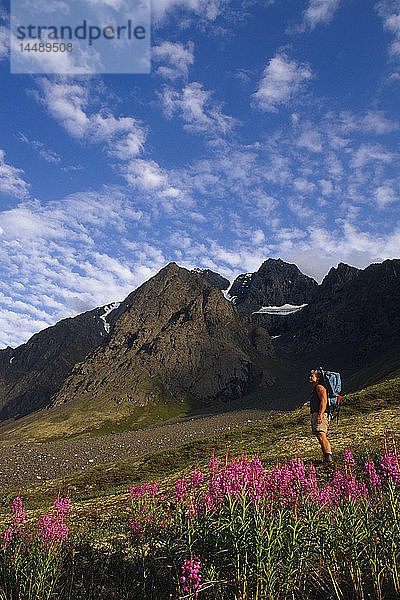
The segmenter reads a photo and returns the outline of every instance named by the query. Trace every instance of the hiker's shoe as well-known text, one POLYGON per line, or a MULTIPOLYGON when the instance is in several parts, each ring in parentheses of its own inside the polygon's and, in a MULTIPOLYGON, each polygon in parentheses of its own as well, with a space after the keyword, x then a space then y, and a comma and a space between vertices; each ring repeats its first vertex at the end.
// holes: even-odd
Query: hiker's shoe
POLYGON ((333 457, 331 453, 324 454, 323 465, 329 465, 333 464, 333 457))

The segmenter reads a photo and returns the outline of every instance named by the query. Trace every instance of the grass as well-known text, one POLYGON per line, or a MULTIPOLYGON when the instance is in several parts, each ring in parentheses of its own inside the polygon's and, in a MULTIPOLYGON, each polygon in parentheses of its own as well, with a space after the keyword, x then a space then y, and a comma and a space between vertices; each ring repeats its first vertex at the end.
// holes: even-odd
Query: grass
POLYGON ((178 417, 186 415, 193 410, 199 408, 199 403, 194 401, 179 402, 169 401, 155 403, 139 407, 126 402, 121 406, 113 406, 105 401, 96 406, 80 402, 66 406, 62 405, 49 409, 42 410, 35 414, 27 416, 5 427, 0 435, 0 439, 6 440, 21 441, 25 443, 38 442, 97 437, 108 434, 140 429, 178 417))

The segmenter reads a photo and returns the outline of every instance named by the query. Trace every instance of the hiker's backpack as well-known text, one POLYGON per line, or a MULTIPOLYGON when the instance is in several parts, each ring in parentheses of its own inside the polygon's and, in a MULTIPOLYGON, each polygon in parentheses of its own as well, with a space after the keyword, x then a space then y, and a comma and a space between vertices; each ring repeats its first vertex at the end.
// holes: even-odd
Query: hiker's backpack
POLYGON ((319 367, 323 377, 324 385, 327 391, 328 403, 328 413, 330 418, 332 419, 336 417, 338 423, 339 419, 340 397, 341 387, 341 377, 339 373, 330 371, 326 371, 319 367))

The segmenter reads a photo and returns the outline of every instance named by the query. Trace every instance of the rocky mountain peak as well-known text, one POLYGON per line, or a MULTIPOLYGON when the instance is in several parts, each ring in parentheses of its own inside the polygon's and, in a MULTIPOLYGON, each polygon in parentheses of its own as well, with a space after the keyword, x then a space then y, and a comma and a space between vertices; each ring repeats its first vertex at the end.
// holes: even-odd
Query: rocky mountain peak
POLYGON ((54 399, 55 404, 74 401, 128 402, 138 406, 167 399, 184 400, 195 398, 201 401, 212 401, 243 396, 253 385, 269 385, 272 380, 261 364, 272 352, 269 336, 266 331, 248 325, 240 319, 235 308, 216 287, 212 286, 201 276, 171 263, 137 289, 126 310, 117 320, 108 342, 97 350, 83 363, 76 367, 54 399))
POLYGON ((365 272, 373 277, 375 275, 382 281, 400 277, 400 259, 388 259, 381 263, 374 263, 368 266, 365 270, 365 272))
POLYGON ((332 267, 321 283, 320 289, 324 294, 333 292, 338 290, 348 283, 352 281, 357 277, 360 272, 360 269, 351 266, 347 264, 340 262, 336 268, 332 267))
POLYGON ((233 284, 229 292, 239 310, 243 314, 248 315, 264 306, 281 306, 285 304, 300 305, 308 302, 317 285, 315 280, 303 274, 296 265, 285 262, 281 259, 274 259, 270 258, 263 262, 258 271, 252 274, 239 275, 233 284))

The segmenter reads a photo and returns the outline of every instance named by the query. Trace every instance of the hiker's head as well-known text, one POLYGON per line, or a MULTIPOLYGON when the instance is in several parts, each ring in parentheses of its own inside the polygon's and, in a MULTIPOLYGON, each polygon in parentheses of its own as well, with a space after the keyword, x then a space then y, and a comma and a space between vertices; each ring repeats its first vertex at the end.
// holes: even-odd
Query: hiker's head
POLYGON ((310 382, 314 384, 315 383, 316 384, 323 383, 323 375, 320 369, 313 369, 310 371, 309 380, 310 382))

